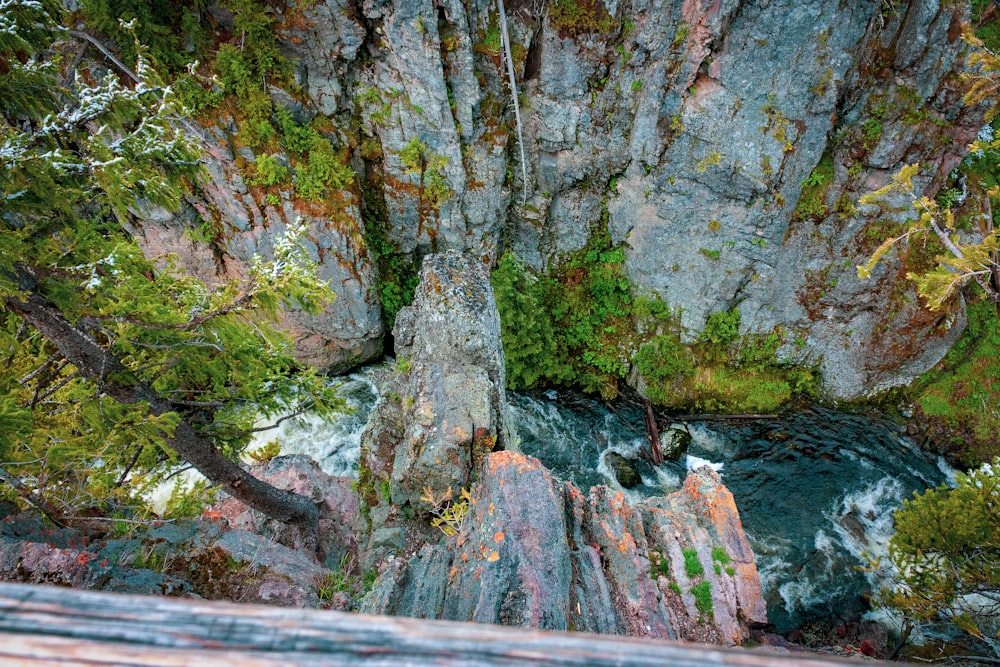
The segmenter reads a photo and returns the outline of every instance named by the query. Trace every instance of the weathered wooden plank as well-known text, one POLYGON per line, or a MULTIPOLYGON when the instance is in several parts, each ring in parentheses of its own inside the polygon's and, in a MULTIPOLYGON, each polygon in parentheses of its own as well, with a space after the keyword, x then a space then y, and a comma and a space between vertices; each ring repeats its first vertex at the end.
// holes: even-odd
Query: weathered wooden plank
POLYGON ((659 641, 583 634, 547 632, 471 624, 180 599, 124 595, 16 584, 0 584, 0 663, 31 665, 162 665, 175 666, 231 664, 266 667, 281 665, 333 665, 494 667, 500 665, 659 667, 702 667, 706 665, 741 667, 827 667, 851 662, 830 660, 810 654, 780 654, 659 641))

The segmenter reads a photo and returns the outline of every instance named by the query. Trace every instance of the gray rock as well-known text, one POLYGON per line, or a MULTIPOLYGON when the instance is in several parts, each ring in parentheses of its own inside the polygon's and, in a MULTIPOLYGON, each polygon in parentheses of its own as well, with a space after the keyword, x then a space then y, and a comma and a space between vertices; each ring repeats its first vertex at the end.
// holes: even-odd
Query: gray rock
POLYGON ((399 399, 377 408, 362 437, 363 457, 378 479, 388 481, 393 505, 410 507, 426 517, 436 506, 424 497, 427 490, 438 501, 447 496, 457 500, 462 489, 469 487, 484 456, 494 449, 514 446, 504 389, 505 374, 498 315, 486 266, 474 257, 456 252, 425 256, 413 305, 398 312, 394 334, 400 374, 385 390, 399 399))
POLYGON ((660 442, 661 452, 666 460, 679 461, 687 452, 692 440, 692 436, 685 430, 674 428, 669 428, 660 433, 660 442))
MULTIPOLYGON (((322 471, 317 462, 302 454, 277 457, 252 469, 254 476, 281 489, 289 490, 314 500, 320 508, 318 550, 329 565, 336 567, 346 555, 358 553, 358 534, 361 530, 360 502, 351 478, 332 476, 322 471)), ((258 534, 297 550, 308 551, 304 541, 308 536, 301 534, 298 529, 266 517, 233 498, 227 497, 217 502, 212 509, 227 520, 230 526, 258 534)))
POLYGON ((381 354, 383 333, 379 303, 374 295, 375 272, 363 236, 358 200, 349 189, 340 193, 336 214, 332 218, 304 213, 287 199, 278 205, 261 204, 247 193, 239 170, 234 163, 229 140, 221 131, 206 136, 204 162, 208 177, 187 206, 176 215, 160 209, 138 212, 140 219, 134 227, 134 236, 146 255, 156 258, 173 256, 178 267, 213 288, 237 279, 245 281, 255 256, 272 258, 274 241, 299 217, 309 225, 304 243, 318 267, 318 278, 328 281, 337 297, 317 316, 290 309, 281 314, 280 323, 290 332, 299 360, 327 372, 343 372, 381 354), (205 221, 222 232, 211 244, 193 241, 190 233, 205 221))
POLYGON ((605 454, 604 459, 605 463, 611 469, 620 485, 626 489, 630 489, 642 483, 641 477, 634 463, 617 452, 611 451, 605 454))

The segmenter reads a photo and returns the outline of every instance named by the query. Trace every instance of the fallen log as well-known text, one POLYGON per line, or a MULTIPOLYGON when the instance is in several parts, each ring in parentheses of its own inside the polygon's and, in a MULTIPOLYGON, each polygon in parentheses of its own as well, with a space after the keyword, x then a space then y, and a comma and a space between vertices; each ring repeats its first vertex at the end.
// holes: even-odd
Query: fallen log
POLYGON ((323 666, 327 665, 492 667, 502 665, 660 667, 702 667, 708 665, 742 667, 828 667, 855 663, 803 653, 784 654, 632 638, 551 632, 482 625, 205 601, 201 600, 124 595, 22 584, 0 584, 0 664, 39 665, 158 665, 323 666))
POLYGON ((702 414, 670 415, 667 417, 668 421, 686 422, 689 421, 718 421, 741 420, 767 420, 776 419, 781 416, 777 414, 747 413, 740 414, 702 414))
POLYGON ((655 466, 663 465, 664 459, 660 444, 660 435, 659 430, 652 406, 648 398, 645 402, 645 424, 649 446, 650 460, 651 464, 655 466))

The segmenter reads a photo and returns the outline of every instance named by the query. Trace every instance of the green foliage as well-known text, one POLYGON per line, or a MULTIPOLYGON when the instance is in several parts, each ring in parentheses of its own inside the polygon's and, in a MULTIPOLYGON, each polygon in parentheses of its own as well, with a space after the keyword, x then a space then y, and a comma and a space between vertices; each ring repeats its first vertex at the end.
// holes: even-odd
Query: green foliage
POLYGON ((217 489, 212 487, 207 480, 199 480, 189 486, 185 485, 181 479, 177 478, 174 484, 173 490, 160 518, 171 520, 193 518, 201 515, 206 507, 216 501, 217 489))
POLYGON ((701 339, 719 348, 728 348, 738 339, 741 316, 740 311, 736 308, 726 311, 718 311, 710 314, 706 321, 705 327, 701 335, 701 339))
MULTIPOLYGON (((857 267, 859 278, 868 279, 875 267, 898 245, 909 245, 911 239, 917 239, 925 246, 929 243, 940 244, 942 252, 928 269, 912 271, 906 275, 914 284, 930 310, 942 310, 951 302, 957 290, 966 283, 975 282, 992 298, 1000 300, 1000 295, 989 278, 1000 272, 1000 268, 994 259, 1000 249, 1000 241, 991 226, 978 241, 964 241, 956 232, 956 221, 952 210, 942 207, 930 197, 916 195, 912 179, 919 173, 919 164, 904 166, 886 186, 861 198, 861 204, 876 204, 891 194, 898 193, 910 197, 917 216, 902 223, 899 235, 886 238, 863 265, 857 267)), ((992 199, 1000 195, 1000 189, 993 189, 988 193, 992 199)))
POLYGON ((722 565, 726 565, 730 563, 731 559, 728 554, 723 548, 717 546, 713 548, 711 554, 712 559, 722 565))
POLYGON ((820 161, 808 177, 803 181, 801 195, 793 216, 794 220, 819 220, 824 218, 828 215, 829 211, 825 201, 829 187, 833 181, 834 169, 832 154, 828 151, 824 153, 820 161))
POLYGON ((737 412, 771 412, 798 393, 815 395, 818 379, 811 369, 782 365, 776 355, 783 338, 777 333, 739 337, 740 315, 738 309, 711 314, 697 344, 682 344, 676 315, 660 299, 634 298, 623 272, 624 252, 620 247, 612 247, 606 232, 597 230, 586 247, 570 256, 548 276, 534 277, 511 255, 504 255, 494 273, 493 283, 500 315, 509 387, 517 388, 574 383, 578 387, 612 397, 631 366, 642 375, 645 395, 659 404, 673 408, 737 412), (639 331, 661 331, 643 341, 639 331))
POLYGON ((677 334, 665 334, 654 337, 641 346, 634 360, 636 367, 647 383, 646 392, 650 399, 662 404, 669 400, 670 390, 675 387, 678 381, 692 374, 695 368, 692 354, 686 346, 682 345, 677 334))
POLYGON ((592 234, 586 247, 575 253, 554 273, 556 281, 546 281, 547 293, 546 303, 550 306, 556 331, 562 334, 560 346, 574 367, 575 380, 587 391, 599 392, 608 399, 617 393, 617 383, 627 373, 628 355, 619 346, 630 326, 632 300, 629 283, 623 272, 624 254, 622 247, 612 247, 610 235, 603 229, 597 229, 592 234))
POLYGON ((223 88, 228 96, 239 101, 239 109, 243 118, 240 124, 239 137, 247 144, 254 147, 263 146, 277 135, 271 120, 271 99, 261 84, 261 79, 250 61, 242 51, 231 45, 223 44, 219 49, 216 59, 215 67, 222 82, 223 88))
POLYGON ((429 150, 428 146, 415 136, 400 152, 400 159, 407 173, 419 176, 419 197, 422 205, 426 203, 431 208, 436 211, 441 205, 451 197, 452 193, 443 170, 448 165, 448 157, 438 155, 429 150))
POLYGON ((695 598, 695 606, 701 615, 709 619, 713 618, 713 604, 711 594, 711 585, 709 581, 705 580, 692 587, 691 592, 695 598))
POLYGON ((690 28, 686 22, 682 21, 678 26, 672 40, 672 45, 676 47, 684 43, 690 34, 690 28))
POLYGON ((975 31, 976 37, 983 41, 984 47, 995 53, 1000 52, 1000 21, 995 18, 989 21, 981 22, 980 20, 984 12, 988 9, 991 4, 990 0, 972 0, 971 7, 970 25, 976 26, 975 31))
POLYGON ((651 577, 655 579, 660 576, 666 577, 670 577, 670 562, 663 554, 658 551, 652 551, 649 555, 650 569, 651 577))
MULTIPOLYGON (((185 184, 199 177, 199 153, 177 130, 180 107, 176 95, 141 56, 134 69, 143 80, 128 89, 112 75, 91 84, 82 76, 60 97, 36 108, 0 103, 0 200, 5 202, 0 224, 0 347, 6 363, 0 372, 1 449, 32 500, 48 500, 69 513, 123 501, 165 476, 178 457, 170 447, 179 428, 233 456, 246 445, 254 421, 308 405, 324 413, 340 405, 333 391, 314 373, 299 373, 287 338, 273 327, 279 309, 292 306, 316 313, 332 295, 300 244, 306 228, 296 223, 275 241, 273 262, 257 258, 245 280, 210 288, 178 272, 168 258, 155 263, 145 258, 122 224, 147 206, 177 207, 185 194, 185 184)), ((37 88, 57 89, 56 70, 46 65, 44 48, 56 32, 47 15, 33 11, 13 23, 13 38, 0 39, 0 60, 10 72, 26 63, 16 77, 0 75, 0 100, 10 100, 8 84, 17 88, 29 75, 37 88), (34 64, 21 59, 28 54, 38 59, 34 64)), ((197 502, 185 500, 170 510, 181 514, 193 512, 197 502)))
POLYGON ((293 157, 295 193, 301 198, 313 202, 320 202, 328 191, 346 188, 354 182, 354 173, 338 155, 332 143, 310 125, 301 125, 295 122, 290 112, 285 109, 278 109, 274 115, 280 131, 282 145, 293 157))
POLYGON ((554 326, 548 310, 544 305, 544 297, 539 280, 530 275, 512 253, 506 252, 501 258, 496 269, 490 277, 501 319, 501 334, 506 366, 506 378, 508 387, 515 389, 530 388, 544 382, 558 382, 569 377, 569 368, 559 356, 554 326))
POLYGON ((549 7, 548 18, 553 28, 559 31, 573 35, 588 33, 609 32, 613 26, 613 18, 608 12, 602 0, 555 0, 549 7))
POLYGON ((145 46, 152 61, 160 69, 178 73, 205 49, 209 39, 208 26, 204 19, 207 3, 203 0, 181 0, 169 3, 138 0, 82 0, 81 7, 86 23, 109 37, 117 47, 119 57, 126 63, 135 62, 138 56, 137 43, 145 46), (123 27, 123 23, 130 24, 129 28, 123 27))
POLYGON ((652 400, 667 407, 709 412, 768 413, 778 410, 796 394, 816 396, 818 388, 818 376, 808 367, 783 364, 777 360, 777 352, 782 343, 782 336, 776 332, 739 336, 740 314, 737 309, 710 314, 698 343, 690 347, 682 345, 676 334, 657 337, 641 347, 635 359, 637 369, 645 380, 645 393, 652 400))
POLYGON ((864 149, 871 150, 880 140, 884 130, 882 122, 877 118, 869 118, 861 127, 861 133, 864 149))
MULTIPOLYGON (((378 270, 376 286, 386 326, 390 331, 394 324, 396 315, 401 308, 412 303, 419 280, 419 263, 407 256, 400 253, 386 237, 385 231, 377 218, 370 216, 365 218, 365 241, 378 270)), ((369 202, 372 195, 369 190, 369 202)))
POLYGON ((495 287, 500 314, 508 367, 508 380, 526 388, 541 383, 561 384, 573 382, 586 391, 597 392, 609 398, 617 394, 617 382, 624 378, 628 368, 628 355, 622 348, 622 342, 634 333, 630 287, 623 273, 624 251, 619 247, 613 247, 607 231, 599 230, 593 233, 586 247, 573 254, 548 277, 531 278, 513 256, 501 261, 495 287))
POLYGON ((685 570, 689 578, 693 578, 704 574, 704 569, 698 557, 697 551, 694 548, 682 549, 682 553, 685 564, 685 570))
POLYGON ((235 33, 233 43, 221 45, 216 56, 215 69, 221 79, 226 95, 235 101, 241 117, 239 136, 247 144, 253 147, 263 147, 277 137, 270 96, 267 91, 267 81, 281 82, 290 78, 290 65, 280 53, 275 30, 277 26, 271 8, 257 0, 224 0, 223 5, 234 13, 235 33))
POLYGON ((944 427, 957 437, 957 457, 967 465, 974 466, 990 460, 1000 449, 1000 418, 995 409, 995 398, 1000 392, 1000 331, 995 305, 981 298, 968 304, 967 311, 968 325, 961 338, 936 367, 919 378, 907 392, 931 421, 944 427))
POLYGON ((911 627, 950 622, 975 642, 995 652, 1000 646, 997 640, 998 619, 995 601, 1000 593, 1000 480, 997 475, 1000 459, 994 459, 993 463, 967 474, 958 474, 956 488, 937 487, 906 501, 895 515, 896 533, 890 541, 889 556, 900 577, 894 587, 881 593, 876 600, 877 604, 897 610, 911 627), (968 598, 969 594, 986 596, 978 600, 968 598))
POLYGON ((253 168, 253 174, 250 179, 250 183, 255 185, 272 186, 281 184, 287 181, 289 176, 289 172, 287 168, 278 161, 278 157, 274 155, 263 154, 258 156, 253 168))

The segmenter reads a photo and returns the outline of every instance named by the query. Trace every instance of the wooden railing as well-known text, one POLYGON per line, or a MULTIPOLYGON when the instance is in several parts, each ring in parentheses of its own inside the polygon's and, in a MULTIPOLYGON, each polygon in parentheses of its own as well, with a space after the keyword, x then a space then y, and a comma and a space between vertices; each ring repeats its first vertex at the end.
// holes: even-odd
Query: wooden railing
POLYGON ((494 667, 498 665, 669 667, 739 666, 744 667, 822 667, 858 663, 805 653, 778 653, 761 650, 741 650, 673 642, 585 634, 548 632, 484 625, 238 604, 197 600, 113 594, 17 584, 0 584, 0 665, 157 665, 322 666, 326 665, 494 667))

